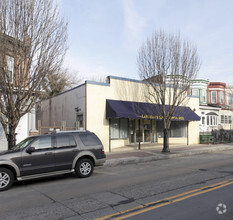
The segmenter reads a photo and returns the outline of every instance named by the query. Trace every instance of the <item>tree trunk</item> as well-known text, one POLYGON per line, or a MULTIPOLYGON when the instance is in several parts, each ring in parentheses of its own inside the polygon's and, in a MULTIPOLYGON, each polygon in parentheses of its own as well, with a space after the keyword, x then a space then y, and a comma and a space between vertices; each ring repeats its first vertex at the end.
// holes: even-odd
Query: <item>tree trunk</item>
POLYGON ((16 137, 15 128, 10 126, 9 125, 9 129, 7 137, 8 145, 8 150, 10 150, 15 146, 16 142, 16 137))
POLYGON ((165 128, 164 131, 163 146, 163 150, 161 151, 166 153, 170 152, 168 141, 168 129, 165 128))

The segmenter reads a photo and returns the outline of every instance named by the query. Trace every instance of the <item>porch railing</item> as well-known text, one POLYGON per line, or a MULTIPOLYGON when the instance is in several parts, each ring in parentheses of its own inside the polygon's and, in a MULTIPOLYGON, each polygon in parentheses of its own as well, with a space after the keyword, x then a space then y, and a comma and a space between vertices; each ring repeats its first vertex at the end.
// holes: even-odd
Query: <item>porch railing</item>
POLYGON ((200 135, 200 143, 203 144, 210 143, 214 144, 221 143, 233 143, 233 130, 227 130, 221 129, 219 130, 213 130, 210 132, 201 132, 200 135))

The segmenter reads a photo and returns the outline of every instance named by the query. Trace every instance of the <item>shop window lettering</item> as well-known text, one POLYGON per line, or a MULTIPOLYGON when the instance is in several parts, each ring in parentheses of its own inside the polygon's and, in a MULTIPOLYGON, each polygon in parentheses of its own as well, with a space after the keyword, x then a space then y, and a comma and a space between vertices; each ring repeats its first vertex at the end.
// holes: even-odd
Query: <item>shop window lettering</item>
MULTIPOLYGON (((163 116, 148 115, 141 115, 141 118, 144 119, 149 119, 162 120, 163 118, 163 116)), ((184 117, 180 117, 174 116, 170 119, 175 120, 184 120, 184 117)))

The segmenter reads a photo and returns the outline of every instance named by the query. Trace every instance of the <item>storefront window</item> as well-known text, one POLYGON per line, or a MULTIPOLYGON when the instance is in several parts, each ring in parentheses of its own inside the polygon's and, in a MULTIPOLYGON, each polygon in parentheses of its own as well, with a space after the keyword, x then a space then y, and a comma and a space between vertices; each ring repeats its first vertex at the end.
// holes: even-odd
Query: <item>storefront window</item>
POLYGON ((186 127, 187 123, 186 122, 182 122, 174 121, 173 123, 172 121, 171 128, 171 137, 186 137, 186 129, 187 125, 186 127))
POLYGON ((127 138, 128 136, 128 120, 126 119, 120 119, 120 128, 119 132, 120 134, 120 138, 127 138))
MULTIPOLYGON (((181 121, 173 121, 171 124, 170 128, 168 133, 169 137, 186 137, 186 134, 187 122, 181 121)), ((162 138, 163 136, 163 132, 164 128, 163 123, 162 121, 158 121, 157 127, 158 131, 158 137, 162 138)))
POLYGON ((130 143, 134 143, 135 141, 136 136, 135 135, 135 120, 129 120, 129 124, 130 138, 130 143))
POLYGON ((144 142, 150 142, 151 140, 151 121, 149 120, 144 120, 144 142))
POLYGON ((136 121, 136 142, 143 142, 143 126, 142 128, 143 124, 143 120, 139 120, 141 119, 137 120, 136 121), (139 128, 140 125, 140 130, 139 128))
POLYGON ((111 119, 111 138, 116 139, 114 138, 119 138, 119 119, 111 119))
POLYGON ((128 119, 111 119, 111 138, 114 139, 121 139, 128 138, 128 119))

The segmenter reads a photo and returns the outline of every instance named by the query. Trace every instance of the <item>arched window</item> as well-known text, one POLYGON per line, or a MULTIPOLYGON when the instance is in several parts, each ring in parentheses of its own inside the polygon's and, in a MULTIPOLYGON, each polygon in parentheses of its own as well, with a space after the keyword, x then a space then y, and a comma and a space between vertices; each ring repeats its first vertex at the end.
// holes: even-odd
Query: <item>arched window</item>
POLYGON ((217 114, 214 112, 210 112, 206 114, 207 120, 207 125, 212 126, 217 126, 218 124, 218 114, 217 114))

